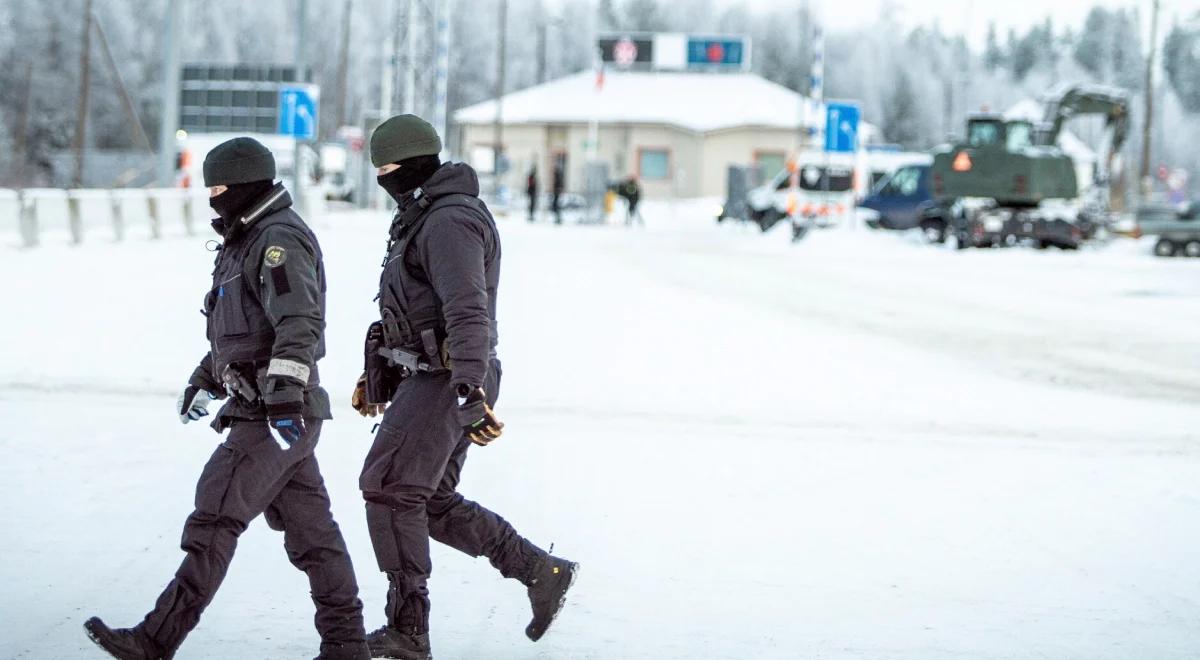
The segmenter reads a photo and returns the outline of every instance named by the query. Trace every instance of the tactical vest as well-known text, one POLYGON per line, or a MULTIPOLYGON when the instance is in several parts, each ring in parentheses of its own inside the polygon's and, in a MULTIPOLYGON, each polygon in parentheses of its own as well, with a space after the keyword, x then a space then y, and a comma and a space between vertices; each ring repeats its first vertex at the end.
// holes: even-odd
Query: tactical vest
MULTIPOLYGON (((421 333, 426 330, 433 330, 438 348, 442 345, 446 337, 445 321, 442 312, 442 302, 438 297, 423 268, 409 253, 409 247, 433 212, 452 207, 464 207, 479 215, 495 231, 494 220, 482 201, 468 194, 454 193, 431 199, 426 197, 417 198, 407 209, 397 212, 398 234, 394 234, 383 264, 378 299, 381 315, 384 344, 390 348, 400 348, 420 353, 429 353, 428 348, 421 338, 421 333)), ((441 356, 429 355, 434 359, 441 356)))
MULTIPOLYGON (((271 213, 254 222, 235 240, 229 241, 219 250, 213 273, 213 287, 204 301, 207 318, 207 337, 210 341, 215 378, 219 379, 226 366, 232 363, 252 365, 255 370, 270 360, 275 340, 275 332, 262 306, 258 281, 247 281, 245 272, 257 273, 263 258, 262 253, 250 254, 263 232, 272 227, 281 225, 303 236, 309 246, 315 250, 321 294, 320 308, 324 316, 326 283, 322 254, 314 234, 289 207, 271 213)), ((324 356, 324 337, 319 340, 313 362, 324 356)), ((314 386, 319 381, 315 364, 310 374, 309 385, 314 386)))

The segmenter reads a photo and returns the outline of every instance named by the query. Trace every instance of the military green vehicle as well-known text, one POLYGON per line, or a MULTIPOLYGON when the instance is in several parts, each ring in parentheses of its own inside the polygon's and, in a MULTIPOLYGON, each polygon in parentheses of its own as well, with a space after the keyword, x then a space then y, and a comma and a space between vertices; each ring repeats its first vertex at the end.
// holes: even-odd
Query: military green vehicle
POLYGON ((1200 200, 1180 208, 1167 205, 1144 205, 1138 209, 1136 216, 1137 222, 1137 235, 1159 236, 1153 251, 1157 256, 1168 257, 1179 255, 1190 257, 1200 257, 1200 200))
POLYGON ((1091 85, 1062 87, 1043 98, 1044 115, 1040 124, 1025 120, 1011 120, 995 114, 975 114, 968 119, 965 142, 935 151, 932 169, 932 190, 939 203, 924 216, 920 225, 931 235, 955 235, 960 247, 1010 245, 1027 239, 1042 247, 1052 245, 1073 249, 1094 233, 1098 220, 1105 217, 1122 195, 1110 187, 1114 160, 1128 132, 1128 96, 1123 90, 1091 85), (1099 114, 1105 118, 1109 146, 1097 169, 1091 197, 1081 200, 1073 161, 1056 143, 1064 124, 1074 116, 1099 114))

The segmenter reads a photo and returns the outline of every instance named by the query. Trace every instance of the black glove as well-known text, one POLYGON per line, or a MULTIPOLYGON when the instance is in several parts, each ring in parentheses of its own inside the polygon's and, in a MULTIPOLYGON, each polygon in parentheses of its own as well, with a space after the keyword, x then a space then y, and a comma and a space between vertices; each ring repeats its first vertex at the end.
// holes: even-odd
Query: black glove
POLYGON ((501 436, 504 424, 500 422, 486 401, 486 394, 482 388, 459 385, 457 392, 459 397, 458 420, 470 440, 477 445, 485 446, 501 436))
POLYGON ((283 377, 269 377, 264 400, 271 434, 282 450, 288 450, 292 444, 302 439, 307 432, 303 418, 303 390, 283 377))
POLYGON ((302 414, 302 404, 296 403, 279 404, 267 405, 268 423, 273 437, 282 450, 289 450, 291 445, 304 437, 306 429, 302 414))

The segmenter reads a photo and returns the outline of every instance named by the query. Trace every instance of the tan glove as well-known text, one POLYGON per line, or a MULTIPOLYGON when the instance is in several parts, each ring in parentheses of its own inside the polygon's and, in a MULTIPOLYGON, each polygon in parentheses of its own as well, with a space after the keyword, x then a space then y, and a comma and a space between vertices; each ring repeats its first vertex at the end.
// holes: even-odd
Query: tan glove
POLYGON ((457 415, 467 437, 476 445, 485 446, 501 436, 503 431, 504 425, 486 403, 486 395, 483 388, 468 388, 466 395, 460 397, 460 403, 457 415))
POLYGON ((365 371, 357 382, 351 398, 351 405, 362 417, 374 417, 383 414, 386 404, 381 404, 371 405, 367 403, 366 389, 367 381, 365 371))

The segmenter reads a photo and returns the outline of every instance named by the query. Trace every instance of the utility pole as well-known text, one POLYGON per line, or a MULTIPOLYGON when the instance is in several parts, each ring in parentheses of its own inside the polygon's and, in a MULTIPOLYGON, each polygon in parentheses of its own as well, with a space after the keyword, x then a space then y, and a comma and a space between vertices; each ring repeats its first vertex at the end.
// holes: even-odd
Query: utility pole
POLYGON ((392 104, 394 95, 393 86, 395 75, 395 62, 393 44, 385 44, 383 49, 380 85, 380 113, 383 120, 391 116, 392 112, 392 104))
POLYGON ((507 36, 507 0, 499 0, 497 73, 494 130, 494 196, 498 199, 501 187, 501 162, 503 154, 502 104, 505 87, 507 36))
POLYGON ((390 64, 389 73, 391 77, 388 88, 391 94, 387 104, 389 108, 395 107, 398 88, 398 69, 401 40, 400 27, 402 18, 401 13, 402 3, 398 0, 394 0, 394 12, 392 30, 392 41, 389 56, 390 64))
MULTIPOLYGON (((305 147, 305 141, 297 135, 294 140, 293 168, 294 178, 293 186, 294 202, 302 216, 307 211, 304 194, 307 173, 306 162, 303 151, 305 147)), ((307 0, 298 0, 297 7, 296 40, 294 46, 294 60, 295 76, 297 83, 306 83, 305 77, 305 59, 304 54, 306 42, 307 12, 307 0)))
POLYGON ((408 0, 407 17, 407 23, 405 33, 406 50, 404 76, 404 93, 403 112, 407 114, 416 114, 416 55, 417 51, 416 44, 418 0, 408 0))
POLYGON ((537 49, 538 53, 537 80, 538 84, 544 83, 546 79, 547 59, 547 34, 548 26, 546 21, 543 17, 539 17, 537 28, 537 49))
POLYGON ((1142 137, 1142 146, 1140 180, 1141 190, 1143 197, 1148 196, 1152 189, 1151 170, 1151 130, 1153 115, 1153 75, 1157 49, 1157 30, 1160 0, 1153 0, 1152 5, 1150 41, 1150 48, 1146 64, 1146 71, 1144 88, 1144 111, 1142 137))
POLYGON ((180 43, 183 27, 184 0, 166 0, 166 25, 164 42, 162 102, 162 114, 160 124, 158 173, 157 180, 159 186, 170 187, 174 184, 176 135, 178 127, 181 47, 180 43))
POLYGON ((451 41, 449 17, 451 12, 452 0, 435 0, 436 4, 434 17, 435 27, 435 91, 434 116, 433 125, 443 140, 443 147, 442 158, 446 160, 450 149, 447 137, 447 101, 450 39, 451 41))
MULTIPOLYGON (((808 107, 811 94, 811 76, 807 91, 802 84, 801 88, 796 90, 799 97, 798 120, 798 127, 796 137, 795 153, 798 154, 805 146, 807 142, 807 125, 809 112, 808 107)), ((811 51, 811 38, 810 9, 808 0, 802 0, 800 4, 799 16, 798 59, 802 58, 806 49, 811 51)))
POLYGON ((84 154, 86 138, 86 130, 90 84, 90 44, 92 5, 92 0, 86 0, 81 43, 80 70, 81 72, 77 108, 77 118, 73 146, 75 154, 75 167, 73 181, 74 187, 81 187, 83 182, 84 154))
POLYGON ((98 17, 93 16, 93 21, 100 44, 102 53, 118 90, 134 141, 148 152, 154 151, 140 119, 112 54, 104 28, 98 17))
POLYGON ((24 178, 25 170, 28 160, 28 123, 32 109, 33 89, 32 85, 33 75, 33 64, 29 61, 26 65, 24 92, 24 99, 18 119, 18 129, 15 137, 14 152, 16 156, 14 160, 16 185, 24 185, 24 178))
MULTIPOLYGON (((346 124, 346 114, 348 90, 348 62, 349 44, 351 33, 351 22, 353 7, 353 0, 345 0, 344 4, 341 31, 341 40, 337 76, 337 93, 335 126, 331 127, 334 132, 346 124)), ((333 134, 327 130, 326 135, 333 134)))

